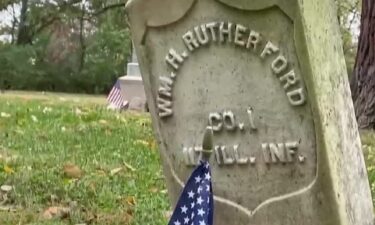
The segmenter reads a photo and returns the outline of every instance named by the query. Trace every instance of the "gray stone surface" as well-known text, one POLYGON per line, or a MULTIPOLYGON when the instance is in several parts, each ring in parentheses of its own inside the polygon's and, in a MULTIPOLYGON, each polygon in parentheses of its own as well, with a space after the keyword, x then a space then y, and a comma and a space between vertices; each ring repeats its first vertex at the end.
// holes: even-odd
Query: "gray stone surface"
POLYGON ((147 110, 147 108, 145 98, 134 97, 129 103, 128 110, 135 111, 143 112, 147 110))
POLYGON ((131 62, 127 64, 127 76, 134 76, 141 77, 141 74, 139 68, 139 64, 136 62, 131 62))
POLYGON ((165 173, 171 200, 175 204, 184 182, 201 156, 203 135, 208 125, 213 127, 214 152, 209 159, 212 166, 213 186, 215 197, 215 225, 244 225, 253 224, 282 225, 373 225, 373 210, 368 181, 352 105, 333 0, 168 0, 130 0, 127 6, 130 23, 156 135, 159 140, 165 173))
POLYGON ((142 78, 139 76, 124 76, 119 78, 119 80, 121 88, 121 93, 124 98, 130 103, 134 98, 139 98, 146 102, 146 98, 142 78))
MULTIPOLYGON (((135 52, 134 44, 132 44, 132 51, 131 62, 136 63, 138 63, 138 59, 135 52)), ((140 76, 140 73, 139 74, 140 76)))
POLYGON ((141 111, 145 111, 147 108, 147 103, 144 88, 143 81, 141 75, 137 58, 134 48, 132 52, 131 61, 127 65, 127 75, 119 78, 121 89, 121 94, 129 104, 128 107, 129 110, 141 111))

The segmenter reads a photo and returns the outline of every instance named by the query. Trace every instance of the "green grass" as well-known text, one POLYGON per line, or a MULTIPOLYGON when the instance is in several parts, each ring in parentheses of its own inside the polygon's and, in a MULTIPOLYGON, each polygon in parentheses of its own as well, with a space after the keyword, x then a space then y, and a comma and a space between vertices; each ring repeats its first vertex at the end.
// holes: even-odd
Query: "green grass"
POLYGON ((361 136, 364 154, 366 159, 366 163, 367 167, 369 180, 370 182, 374 206, 375 204, 375 132, 373 131, 363 131, 362 133, 361 131, 361 136))
POLYGON ((8 212, 0 210, 0 224, 72 224, 87 223, 104 225, 115 224, 133 224, 138 225, 153 224, 166 224, 165 213, 169 208, 159 160, 159 155, 154 143, 149 117, 145 115, 123 114, 107 111, 104 106, 93 101, 89 104, 83 104, 79 101, 63 100, 54 97, 32 98, 16 95, 8 96, 0 95, 0 111, 3 115, 0 119, 0 185, 9 185, 14 186, 14 190, 7 194, 7 201, 1 205, 16 207, 15 212, 8 212), (42 218, 43 211, 52 206, 61 206, 68 207, 73 205, 72 212, 67 218, 49 221, 42 218), (79 179, 72 179, 64 175, 64 165, 69 163, 78 166, 85 174, 79 179), (123 170, 111 176, 111 169, 122 168, 123 170), (135 202, 129 201, 134 198, 135 202))
MULTIPOLYGON (((161 225, 168 224, 165 215, 170 208, 167 198, 160 163, 159 154, 155 146, 149 116, 140 114, 121 114, 105 110, 105 97, 99 96, 45 94, 25 92, 13 92, 6 94, 0 94, 0 185, 11 185, 15 188, 5 196, 8 198, 4 201, 4 193, 0 193, 0 225, 26 224, 41 225, 93 224, 106 225, 124 224, 139 225, 161 225), (69 216, 52 220, 45 220, 42 215, 50 207, 71 207, 69 216), (77 165, 83 172, 81 179, 73 179, 64 175, 64 167, 68 164, 77 165), (14 212, 3 211, 8 207, 16 207, 14 212), (119 168, 124 170, 114 174, 110 173, 119 168)), ((361 132, 362 140, 373 194, 375 197, 375 132, 361 132)))
POLYGON ((106 103, 106 96, 102 95, 96 95, 74 94, 66 93, 44 92, 21 91, 20 91, 7 91, 7 92, 0 94, 0 98, 5 98, 9 100, 16 98, 16 99, 31 100, 55 101, 60 102, 65 102, 79 104, 92 104, 105 105, 106 103))

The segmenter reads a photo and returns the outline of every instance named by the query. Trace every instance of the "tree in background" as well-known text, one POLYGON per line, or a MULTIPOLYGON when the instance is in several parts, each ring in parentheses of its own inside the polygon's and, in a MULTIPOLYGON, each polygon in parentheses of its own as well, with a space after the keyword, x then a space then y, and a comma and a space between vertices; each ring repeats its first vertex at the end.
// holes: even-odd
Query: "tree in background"
POLYGON ((375 1, 371 0, 362 0, 362 11, 360 33, 357 56, 351 82, 352 95, 355 107, 358 123, 360 128, 368 128, 375 129, 375 1))
MULTIPOLYGON (((0 28, 0 35, 7 34, 10 38, 10 43, 0 43, 0 89, 28 89, 50 91, 81 92, 92 93, 106 93, 117 77, 122 76, 130 50, 130 36, 125 17, 124 7, 126 0, 0 0, 0 11, 19 11, 20 15, 13 13, 12 23, 5 27, 0 28)), ((344 43, 344 53, 350 75, 354 66, 356 53, 356 38, 353 32, 360 14, 360 0, 335 0, 338 7, 338 20, 340 24, 344 43)))
POLYGON ((0 35, 7 34, 11 39, 10 43, 0 43, 0 89, 13 89, 74 92, 97 93, 106 93, 116 79, 124 74, 124 70, 130 50, 130 37, 124 10, 125 2, 118 0, 101 1, 97 0, 88 1, 82 0, 62 0, 58 1, 48 0, 9 0, 0 2, 0 10, 13 10, 17 7, 20 15, 14 16, 9 27, 3 27, 0 31, 0 35))
POLYGON ((352 73, 355 61, 357 48, 357 37, 358 39, 357 33, 358 23, 360 20, 360 7, 361 3, 360 0, 335 0, 337 7, 338 22, 339 22, 341 32, 343 41, 343 49, 346 62, 347 66, 348 74, 352 73))

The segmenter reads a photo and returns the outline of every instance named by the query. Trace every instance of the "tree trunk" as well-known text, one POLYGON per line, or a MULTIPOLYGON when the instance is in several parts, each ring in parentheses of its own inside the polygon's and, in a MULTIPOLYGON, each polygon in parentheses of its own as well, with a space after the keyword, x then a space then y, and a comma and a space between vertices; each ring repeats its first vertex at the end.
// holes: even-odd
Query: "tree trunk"
POLYGON ((18 45, 27 44, 31 43, 32 41, 30 35, 30 29, 27 23, 28 0, 22 0, 20 16, 19 29, 18 27, 17 43, 18 45))
POLYGON ((84 21, 86 7, 85 9, 85 3, 82 3, 81 13, 80 22, 80 30, 79 37, 81 50, 80 48, 80 59, 79 70, 80 72, 83 70, 85 62, 85 57, 86 49, 84 33, 84 28, 85 24, 84 21))
POLYGON ((351 83, 352 95, 359 127, 362 128, 368 128, 375 129, 375 0, 363 0, 360 33, 357 56, 352 78, 351 83))
POLYGON ((11 35, 11 44, 14 44, 15 40, 15 36, 16 26, 17 20, 14 7, 14 4, 12 4, 12 13, 13 17, 12 20, 11 35))

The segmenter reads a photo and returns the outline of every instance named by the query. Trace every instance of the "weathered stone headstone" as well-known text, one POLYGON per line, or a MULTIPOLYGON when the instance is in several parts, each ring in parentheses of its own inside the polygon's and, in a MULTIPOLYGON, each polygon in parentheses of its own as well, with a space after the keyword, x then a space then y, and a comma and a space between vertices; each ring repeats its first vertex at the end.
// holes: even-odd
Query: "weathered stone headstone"
POLYGON ((127 75, 119 78, 121 89, 121 93, 124 98, 128 101, 128 109, 131 110, 141 111, 145 111, 146 107, 146 99, 143 82, 139 68, 137 57, 134 49, 132 50, 131 61, 127 65, 127 75))
POLYGON ((213 188, 215 196, 215 225, 260 225, 373 225, 373 210, 368 181, 349 90, 335 9, 334 0, 130 0, 127 6, 129 19, 155 130, 160 146, 169 192, 174 205, 185 180, 202 155, 202 137, 207 127, 212 127, 214 147, 211 157, 213 188))
POLYGON ((131 63, 130 61, 127 65, 127 75, 130 76, 141 77, 141 73, 140 72, 138 60, 135 52, 134 45, 133 45, 131 57, 131 63))

